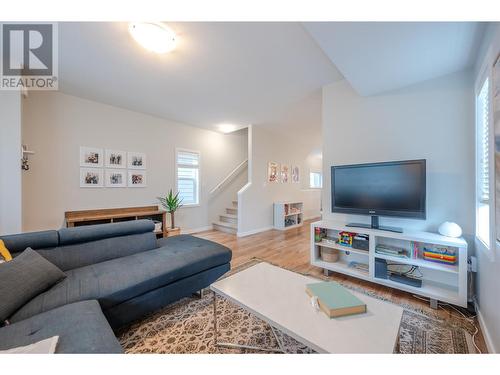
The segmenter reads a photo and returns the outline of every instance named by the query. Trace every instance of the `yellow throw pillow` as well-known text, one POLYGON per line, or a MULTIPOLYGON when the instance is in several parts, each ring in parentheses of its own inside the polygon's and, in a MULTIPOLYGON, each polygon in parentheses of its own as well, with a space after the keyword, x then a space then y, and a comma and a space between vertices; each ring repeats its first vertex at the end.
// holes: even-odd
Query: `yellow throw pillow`
POLYGON ((9 261, 12 260, 12 257, 8 249, 6 248, 4 243, 3 240, 0 240, 0 259, 2 259, 2 257, 5 261, 9 261))

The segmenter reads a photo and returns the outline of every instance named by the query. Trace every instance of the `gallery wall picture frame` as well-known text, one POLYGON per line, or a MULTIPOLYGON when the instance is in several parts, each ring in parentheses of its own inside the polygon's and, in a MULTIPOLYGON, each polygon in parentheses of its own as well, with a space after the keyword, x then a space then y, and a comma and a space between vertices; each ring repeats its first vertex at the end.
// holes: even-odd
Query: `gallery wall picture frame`
POLYGON ((105 152, 105 166, 106 168, 125 169, 127 166, 127 153, 126 151, 106 149, 105 152))
POLYGON ((141 170, 129 170, 128 173, 128 187, 137 188, 147 187, 147 176, 145 171, 141 170))
POLYGON ((104 157, 102 148, 89 147, 85 146, 80 146, 80 167, 84 167, 101 168, 103 167, 103 161, 104 157))
POLYGON ((128 152, 127 155, 127 163, 128 169, 146 169, 147 165, 147 158, 145 153, 135 152, 128 152))
POLYGON ((280 164, 275 162, 268 162, 268 169, 267 178, 268 182, 272 183, 279 182, 280 178, 280 164))
POLYGON ((284 183, 288 183, 290 179, 290 166, 287 164, 282 164, 281 167, 281 182, 284 183))
POLYGON ((105 185, 106 187, 115 188, 122 188, 127 186, 127 175, 126 170, 122 169, 106 169, 105 172, 105 185))
POLYGON ((103 188, 104 173, 102 168, 80 168, 80 188, 103 188))
POLYGON ((295 165, 294 164, 291 168, 291 177, 292 183, 300 183, 300 170, 299 166, 295 165))

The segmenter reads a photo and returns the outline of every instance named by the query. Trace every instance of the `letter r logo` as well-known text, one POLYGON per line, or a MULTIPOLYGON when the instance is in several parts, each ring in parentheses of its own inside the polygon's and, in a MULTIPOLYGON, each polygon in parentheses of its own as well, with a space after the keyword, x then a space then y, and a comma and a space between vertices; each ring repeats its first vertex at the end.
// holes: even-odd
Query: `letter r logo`
POLYGON ((4 76, 53 76, 53 24, 2 24, 2 72, 4 76))

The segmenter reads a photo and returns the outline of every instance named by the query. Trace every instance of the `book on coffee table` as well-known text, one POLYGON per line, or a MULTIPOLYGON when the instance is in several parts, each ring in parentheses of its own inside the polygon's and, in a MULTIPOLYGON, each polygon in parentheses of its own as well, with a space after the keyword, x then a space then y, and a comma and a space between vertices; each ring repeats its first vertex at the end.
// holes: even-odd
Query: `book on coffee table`
POLYGON ((316 296, 318 299, 319 308, 331 318, 362 313, 366 313, 366 304, 359 299, 342 286, 336 282, 319 282, 319 283, 306 284, 306 292, 310 297, 316 296))

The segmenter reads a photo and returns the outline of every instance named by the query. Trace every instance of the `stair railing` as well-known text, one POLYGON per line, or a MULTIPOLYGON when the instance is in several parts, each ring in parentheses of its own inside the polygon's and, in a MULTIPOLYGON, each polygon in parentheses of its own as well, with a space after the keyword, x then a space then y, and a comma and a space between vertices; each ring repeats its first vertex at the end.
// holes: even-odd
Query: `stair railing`
POLYGON ((212 196, 216 194, 217 193, 230 182, 242 171, 247 167, 248 163, 248 159, 246 159, 232 170, 227 176, 210 191, 210 196, 212 196))

